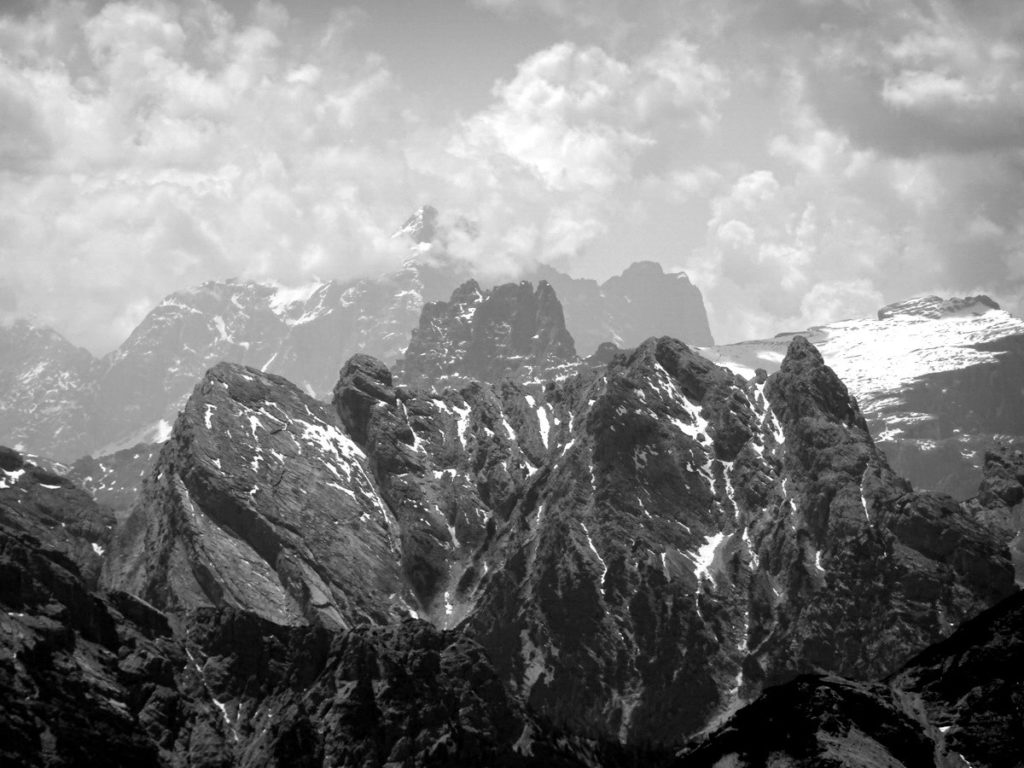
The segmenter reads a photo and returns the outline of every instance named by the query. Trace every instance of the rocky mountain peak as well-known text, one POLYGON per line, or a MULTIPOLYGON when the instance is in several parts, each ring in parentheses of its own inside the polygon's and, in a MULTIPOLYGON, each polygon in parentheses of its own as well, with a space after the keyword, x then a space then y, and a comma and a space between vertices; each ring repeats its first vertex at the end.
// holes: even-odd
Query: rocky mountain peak
POLYGON ((802 418, 824 417, 858 429, 867 437, 868 428, 858 406, 846 386, 826 363, 819 350, 803 336, 796 336, 791 341, 779 370, 770 383, 768 393, 777 404, 776 410, 783 422, 796 420, 802 418))
POLYGON ((335 411, 278 376, 234 364, 220 363, 209 371, 191 395, 143 488, 142 499, 127 522, 108 558, 105 584, 140 595, 161 609, 203 606, 233 606, 252 610, 268 619, 282 624, 309 623, 345 628, 364 620, 386 621, 391 611, 405 613, 394 520, 377 493, 364 452, 343 430, 335 411))
POLYGON ((431 205, 427 204, 417 209, 392 236, 392 238, 407 237, 415 244, 429 244, 434 241, 438 233, 438 210, 431 205))
POLYGON ((414 330, 398 375, 404 382, 440 386, 461 384, 473 379, 494 382, 505 376, 513 375, 521 380, 551 377, 559 370, 569 370, 578 362, 573 341, 566 328, 561 303, 549 283, 542 281, 535 287, 530 282, 508 283, 483 292, 476 281, 470 280, 458 287, 447 302, 436 302, 425 305, 418 328, 414 330))
POLYGON ((945 317, 956 317, 980 315, 992 310, 1000 310, 999 304, 986 295, 969 296, 961 298, 956 297, 945 299, 933 295, 902 301, 888 305, 880 309, 877 314, 879 321, 901 316, 907 316, 934 319, 945 317))

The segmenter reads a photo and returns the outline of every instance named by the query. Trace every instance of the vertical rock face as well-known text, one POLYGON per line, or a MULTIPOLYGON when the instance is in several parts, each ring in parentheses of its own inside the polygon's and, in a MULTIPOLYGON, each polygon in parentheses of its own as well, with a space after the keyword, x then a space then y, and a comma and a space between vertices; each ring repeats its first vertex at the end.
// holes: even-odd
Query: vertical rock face
POLYGON ((418 612, 441 626, 454 626, 472 610, 473 586, 487 567, 483 554, 493 546, 496 532, 503 527, 547 457, 549 441, 555 440, 566 413, 557 402, 550 404, 509 380, 496 387, 476 382, 457 392, 449 389, 441 394, 394 386, 386 366, 370 357, 356 356, 343 368, 333 402, 347 430, 366 452, 382 497, 397 519, 401 530, 403 572, 415 595, 418 612))
POLYGON ((505 284, 484 292, 472 279, 456 289, 448 302, 434 302, 426 305, 399 368, 399 374, 403 381, 437 388, 468 383, 471 379, 493 383, 509 375, 521 380, 534 379, 539 381, 572 371, 578 361, 572 338, 566 329, 561 305, 551 286, 543 281, 535 288, 528 282, 505 284))
POLYGON ((364 453, 341 429, 333 412, 283 379, 239 366, 221 364, 212 369, 196 388, 145 485, 142 498, 115 544, 106 565, 105 586, 132 592, 163 609, 226 605, 246 608, 279 623, 311 622, 341 628, 361 620, 387 621, 391 611, 402 609, 404 596, 398 566, 397 529, 371 478, 364 453))
POLYGON ((999 532, 1002 539, 1008 543, 1014 564, 1017 584, 1024 586, 1024 451, 1004 445, 985 453, 983 477, 977 496, 963 503, 965 510, 976 519, 993 527, 999 532))

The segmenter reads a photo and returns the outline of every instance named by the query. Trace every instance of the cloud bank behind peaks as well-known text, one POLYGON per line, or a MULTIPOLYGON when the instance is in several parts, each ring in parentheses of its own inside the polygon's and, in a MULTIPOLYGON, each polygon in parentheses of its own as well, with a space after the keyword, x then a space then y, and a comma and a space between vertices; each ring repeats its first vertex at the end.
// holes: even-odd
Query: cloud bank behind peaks
POLYGON ((1024 5, 1004 0, 980 4, 765 0, 626 3, 619 0, 473 0, 455 9, 385 0, 337 6, 321 3, 221 4, 215 1, 54 2, 0 15, 0 317, 33 312, 78 342, 102 352, 119 342, 162 295, 197 282, 234 276, 296 282, 312 277, 353 277, 392 268, 405 256, 405 244, 388 237, 410 212, 424 202, 478 223, 478 238, 453 236, 452 249, 486 275, 508 275, 535 261, 553 262, 579 273, 602 278, 646 257, 686 270, 705 293, 716 338, 729 341, 875 311, 880 304, 921 293, 988 293, 1017 310, 1024 270, 1024 5), (456 47, 468 72, 489 62, 487 44, 505 40, 511 29, 532 31, 519 59, 489 87, 470 92, 450 64, 456 47), (425 93, 435 51, 445 53, 433 92, 425 93), (401 56, 415 36, 417 57, 401 56))
POLYGON ((117 342, 165 292, 206 279, 230 276, 265 277, 290 269, 303 273, 360 270, 394 252, 377 199, 392 197, 405 168, 389 137, 404 120, 387 66, 375 57, 345 50, 346 18, 340 15, 314 35, 296 30, 283 9, 262 4, 249 23, 241 23, 214 2, 106 5, 90 15, 82 5, 55 4, 28 18, 0 20, 0 99, 6 116, 0 143, 3 180, 0 184, 0 249, 6 274, 26 308, 39 307, 47 319, 66 330, 73 315, 76 340, 98 348, 117 342))

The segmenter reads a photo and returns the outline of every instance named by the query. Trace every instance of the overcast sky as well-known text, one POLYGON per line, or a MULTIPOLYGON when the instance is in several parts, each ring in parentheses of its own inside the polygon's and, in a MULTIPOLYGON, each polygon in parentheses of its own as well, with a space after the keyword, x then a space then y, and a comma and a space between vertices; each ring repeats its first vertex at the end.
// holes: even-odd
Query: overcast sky
POLYGON ((458 253, 489 269, 546 260, 578 275, 606 278, 639 258, 685 270, 703 291, 717 340, 733 341, 874 312, 881 304, 915 295, 987 292, 1019 313, 1024 275, 1024 3, 1019 0, 670 0, 375 0, 364 2, 45 2, 2 0, 0 22, 0 317, 32 316, 99 354, 116 346, 163 295, 205 280, 237 276, 288 282, 372 274, 398 265, 406 248, 388 236, 422 202, 479 221, 482 237, 458 253))

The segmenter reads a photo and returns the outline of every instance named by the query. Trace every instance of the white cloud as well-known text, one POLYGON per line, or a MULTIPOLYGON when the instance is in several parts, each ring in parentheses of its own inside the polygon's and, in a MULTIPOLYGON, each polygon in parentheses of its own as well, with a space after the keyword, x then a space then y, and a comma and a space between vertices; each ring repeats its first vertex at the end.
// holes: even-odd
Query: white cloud
POLYGON ((558 190, 577 188, 608 188, 630 177, 636 157, 657 143, 659 131, 670 121, 678 133, 690 129, 711 130, 718 118, 717 105, 727 95, 723 74, 715 67, 700 61, 696 48, 683 40, 672 40, 632 62, 617 60, 598 47, 581 48, 566 42, 533 55, 519 66, 516 77, 496 88, 497 105, 471 118, 450 148, 455 155, 483 163, 495 155, 521 165, 550 188, 558 190))
POLYGON ((114 345, 162 294, 202 280, 237 275, 288 280, 379 271, 405 255, 390 234, 412 207, 426 201, 479 222, 480 238, 455 238, 452 248, 488 275, 508 275, 525 263, 548 260, 601 278, 643 257, 681 265, 705 292, 718 338, 732 341, 823 321, 828 313, 872 312, 872 305, 922 293, 988 292, 1016 299, 1024 282, 1024 128, 1024 7, 1019 2, 894 4, 825 3, 790 0, 633 4, 612 0, 476 0, 503 15, 539 11, 555 18, 566 41, 529 54, 467 116, 448 114, 402 90, 402 74, 360 42, 358 13, 341 12, 315 27, 300 18, 307 6, 261 3, 243 19, 212 0, 77 3, 54 1, 28 16, 0 15, 0 258, 5 280, 0 316, 33 310, 76 340, 100 349, 114 345))
POLYGON ((96 349, 114 345, 164 293, 205 279, 235 276, 300 278, 311 273, 344 274, 378 268, 382 258, 399 258, 400 246, 387 239, 405 166, 393 143, 403 122, 389 72, 380 60, 343 51, 334 40, 345 20, 300 41, 286 15, 265 4, 259 23, 244 27, 214 2, 168 3, 109 3, 89 17, 77 6, 59 5, 23 20, 0 18, 0 39, 16 43, 0 61, 0 100, 15 116, 0 133, 0 159, 7 173, 0 185, 0 250, 6 278, 20 296, 18 311, 31 310, 96 349))

